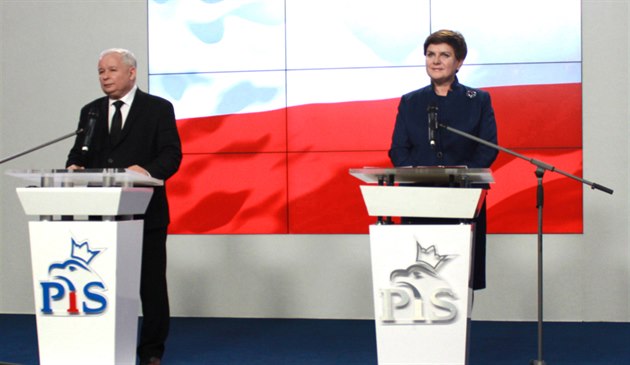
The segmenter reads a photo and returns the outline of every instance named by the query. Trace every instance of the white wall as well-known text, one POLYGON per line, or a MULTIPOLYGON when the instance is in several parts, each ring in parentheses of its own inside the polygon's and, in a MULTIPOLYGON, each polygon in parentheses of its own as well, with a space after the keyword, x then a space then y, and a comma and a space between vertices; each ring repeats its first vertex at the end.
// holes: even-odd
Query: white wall
MULTIPOLYGON (((584 235, 545 235, 545 316, 546 320, 630 321, 630 262, 628 242, 628 157, 628 57, 630 48, 628 38, 629 0, 610 1, 584 0, 583 5, 583 108, 584 178, 616 189, 613 196, 584 188, 584 235)), ((173 316, 351 318, 372 318, 368 236, 363 235, 266 235, 200 236, 178 235, 169 237, 169 280, 173 316)), ((75 130, 80 106, 101 95, 97 82, 96 57, 102 49, 116 46, 132 49, 139 58, 139 86, 147 90, 146 63, 147 57, 146 4, 144 0, 125 1, 41 0, 1 0, 0 8, 0 156, 4 157, 75 130)), ((488 250, 489 288, 476 294, 474 318, 497 320, 534 320, 536 316, 536 235, 489 235, 488 250)), ((0 179, 0 313, 34 313, 26 216, 22 212, 14 190, 21 183, 3 175, 0 179)), ((10 168, 62 167, 72 141, 68 140, 0 166, 0 174, 10 168)))

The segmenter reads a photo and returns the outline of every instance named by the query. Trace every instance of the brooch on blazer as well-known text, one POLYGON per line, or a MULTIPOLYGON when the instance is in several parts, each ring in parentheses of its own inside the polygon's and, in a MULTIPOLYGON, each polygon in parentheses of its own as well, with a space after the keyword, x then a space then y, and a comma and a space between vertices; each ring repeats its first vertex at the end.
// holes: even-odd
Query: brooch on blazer
POLYGON ((473 90, 469 90, 466 92, 466 96, 471 99, 475 97, 476 97, 477 93, 477 92, 473 90))

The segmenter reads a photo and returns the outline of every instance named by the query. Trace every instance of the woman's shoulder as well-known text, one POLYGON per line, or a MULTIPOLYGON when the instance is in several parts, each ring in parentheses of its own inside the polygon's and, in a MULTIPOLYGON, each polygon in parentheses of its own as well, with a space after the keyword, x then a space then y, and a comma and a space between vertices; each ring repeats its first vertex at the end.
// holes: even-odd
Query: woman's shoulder
POLYGON ((402 98, 409 100, 410 99, 417 99, 430 97, 428 96, 434 93, 430 85, 426 86, 407 93, 402 96, 402 98))

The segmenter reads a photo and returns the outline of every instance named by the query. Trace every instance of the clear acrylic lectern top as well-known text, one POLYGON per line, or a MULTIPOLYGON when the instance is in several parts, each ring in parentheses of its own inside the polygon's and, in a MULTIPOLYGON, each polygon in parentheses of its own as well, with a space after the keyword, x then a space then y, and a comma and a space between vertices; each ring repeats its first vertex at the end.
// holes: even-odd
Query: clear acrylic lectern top
POLYGON ((367 183, 378 183, 378 185, 360 185, 361 190, 369 215, 378 217, 378 225, 383 223, 383 217, 388 217, 387 224, 391 223, 391 217, 453 218, 462 219, 471 219, 477 216, 485 198, 487 185, 494 182, 491 170, 483 168, 451 167, 436 167, 416 167, 382 168, 375 167, 350 169, 349 174, 367 183))
POLYGON ((484 168, 450 167, 428 166, 426 167, 409 167, 387 168, 371 167, 350 169, 349 173, 360 180, 369 183, 378 183, 382 185, 394 185, 395 183, 406 184, 453 184, 463 186, 475 185, 495 183, 490 169, 484 168))
POLYGON ((26 169, 22 170, 8 170, 5 174, 20 178, 31 183, 35 186, 44 187, 57 187, 90 186, 111 187, 122 186, 126 187, 137 186, 163 186, 163 181, 126 169, 90 169, 78 170, 56 169, 26 169))

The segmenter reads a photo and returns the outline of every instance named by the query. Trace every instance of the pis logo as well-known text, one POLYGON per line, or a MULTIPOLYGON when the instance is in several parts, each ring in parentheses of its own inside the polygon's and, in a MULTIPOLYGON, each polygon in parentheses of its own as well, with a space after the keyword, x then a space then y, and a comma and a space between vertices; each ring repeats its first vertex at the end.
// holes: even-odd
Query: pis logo
POLYGON ((101 314, 107 309, 108 301, 104 293, 107 288, 97 273, 91 268, 90 264, 103 250, 91 250, 87 241, 77 244, 75 240, 71 238, 71 250, 70 258, 66 261, 51 264, 48 269, 48 280, 40 282, 42 299, 41 314, 56 316, 83 315, 96 315, 101 314))
POLYGON ((456 320, 458 313, 456 302, 458 298, 447 281, 440 276, 440 269, 456 257, 452 255, 440 255, 434 245, 425 249, 416 238, 417 255, 416 262, 405 269, 398 269, 391 272, 390 277, 390 287, 380 290, 382 305, 381 323, 390 325, 401 324, 428 324, 449 323, 456 320))

